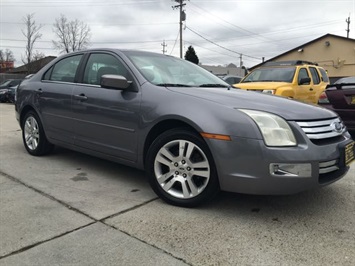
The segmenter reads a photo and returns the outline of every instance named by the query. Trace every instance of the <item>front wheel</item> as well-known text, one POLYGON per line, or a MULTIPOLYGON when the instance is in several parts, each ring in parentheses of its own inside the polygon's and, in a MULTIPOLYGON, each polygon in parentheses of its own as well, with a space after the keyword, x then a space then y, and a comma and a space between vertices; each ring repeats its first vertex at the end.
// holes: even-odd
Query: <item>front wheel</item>
POLYGON ((25 116, 23 120, 22 128, 22 132, 23 142, 26 149, 31 155, 38 156, 46 154, 53 150, 53 144, 49 143, 45 135, 42 124, 37 114, 33 111, 29 111, 25 116))
POLYGON ((168 203, 179 206, 188 207, 196 206, 212 199, 219 190, 219 183, 216 168, 211 154, 208 147, 202 138, 198 135, 186 129, 174 129, 165 132, 155 140, 149 149, 146 160, 146 168, 149 181, 153 189, 158 196, 168 203))

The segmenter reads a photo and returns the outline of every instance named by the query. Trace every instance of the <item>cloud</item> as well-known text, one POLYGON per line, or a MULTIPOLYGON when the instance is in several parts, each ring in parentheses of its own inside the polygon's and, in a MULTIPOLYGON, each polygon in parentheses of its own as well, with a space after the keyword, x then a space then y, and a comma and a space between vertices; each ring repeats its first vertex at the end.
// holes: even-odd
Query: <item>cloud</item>
MULTIPOLYGON (((260 62, 262 57, 268 59, 318 37, 328 33, 346 36, 345 30, 346 26, 345 20, 350 14, 352 23, 355 19, 355 0, 296 0, 282 0, 277 1, 263 0, 191 0, 186 2, 186 28, 183 32, 185 50, 189 45, 193 45, 200 60, 209 64, 222 64, 234 63, 239 65, 239 53, 243 54, 243 61, 245 65, 252 66, 260 62)), ((171 7, 178 3, 168 0, 110 0, 104 1, 82 0, 59 0, 47 1, 41 0, 31 1, 19 0, 15 2, 11 0, 1 0, 1 18, 0 49, 12 49, 17 60, 16 65, 21 65, 21 54, 24 54, 25 39, 21 32, 24 27, 21 19, 27 14, 34 13, 37 23, 43 25, 41 32, 44 36, 34 47, 47 55, 57 55, 58 51, 54 50, 51 43, 54 37, 52 30, 53 24, 56 18, 63 14, 69 19, 79 19, 90 26, 92 34, 91 47, 109 47, 135 49, 141 49, 161 53, 163 40, 167 45, 168 54, 179 56, 179 41, 176 42, 179 29, 179 11, 171 7)), ((355 31, 350 31, 350 37, 354 38, 355 31)))

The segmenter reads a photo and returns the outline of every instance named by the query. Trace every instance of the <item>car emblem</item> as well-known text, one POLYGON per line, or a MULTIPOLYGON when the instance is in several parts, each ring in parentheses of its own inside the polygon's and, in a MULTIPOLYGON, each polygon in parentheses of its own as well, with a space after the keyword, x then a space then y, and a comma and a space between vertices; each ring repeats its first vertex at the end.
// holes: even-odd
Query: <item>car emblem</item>
POLYGON ((332 131, 339 133, 343 132, 342 131, 342 127, 341 123, 336 121, 337 122, 333 122, 331 125, 332 131))

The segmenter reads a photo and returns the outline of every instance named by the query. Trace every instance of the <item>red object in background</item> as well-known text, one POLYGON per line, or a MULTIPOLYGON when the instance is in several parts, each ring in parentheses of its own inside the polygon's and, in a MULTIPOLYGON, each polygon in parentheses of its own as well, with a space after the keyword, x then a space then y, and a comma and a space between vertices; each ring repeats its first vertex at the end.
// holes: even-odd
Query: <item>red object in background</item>
POLYGON ((2 73, 14 68, 14 61, 4 61, 0 63, 0 73, 2 73))

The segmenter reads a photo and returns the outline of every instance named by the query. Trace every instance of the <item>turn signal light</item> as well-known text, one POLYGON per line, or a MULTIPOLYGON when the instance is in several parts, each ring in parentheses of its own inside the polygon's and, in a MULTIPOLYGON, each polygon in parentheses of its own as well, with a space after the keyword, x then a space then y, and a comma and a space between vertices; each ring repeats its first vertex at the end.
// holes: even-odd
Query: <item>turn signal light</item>
POLYGON ((202 137, 210 139, 222 140, 227 141, 231 141, 231 137, 227 135, 216 134, 201 132, 203 133, 200 133, 202 137))

